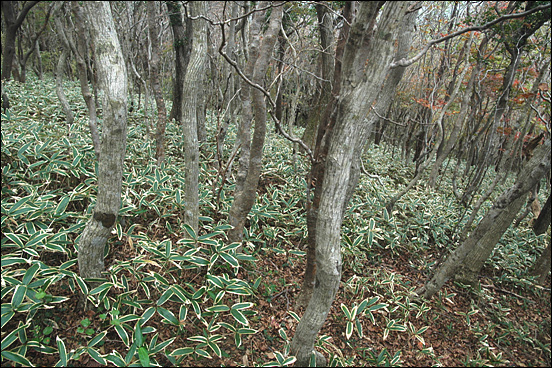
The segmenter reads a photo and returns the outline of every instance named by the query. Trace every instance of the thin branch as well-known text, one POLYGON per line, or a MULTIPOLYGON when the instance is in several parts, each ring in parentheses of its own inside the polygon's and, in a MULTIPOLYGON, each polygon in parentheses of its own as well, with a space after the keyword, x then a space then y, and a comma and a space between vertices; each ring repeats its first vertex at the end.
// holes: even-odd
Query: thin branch
POLYGON ((287 1, 282 2, 277 4, 272 4, 268 6, 261 8, 255 8, 248 12, 238 17, 226 19, 227 20, 216 22, 202 14, 195 16, 189 16, 187 9, 187 4, 190 1, 183 2, 184 12, 186 17, 192 20, 202 19, 206 21, 210 24, 214 26, 228 24, 233 21, 237 21, 246 18, 253 13, 262 11, 270 9, 276 7, 283 6, 287 1))
POLYGON ((226 40, 225 36, 224 23, 220 23, 221 29, 222 38, 221 43, 219 47, 219 52, 224 58, 236 71, 244 81, 252 87, 257 89, 263 93, 267 99, 271 107, 268 111, 273 119, 278 130, 284 137, 294 143, 298 144, 303 148, 310 158, 311 162, 315 162, 314 156, 311 150, 301 139, 291 136, 285 132, 280 123, 279 119, 273 114, 272 109, 275 109, 276 105, 272 99, 268 91, 267 91, 261 86, 255 83, 248 78, 239 67, 237 63, 227 55, 224 49, 226 45, 226 40))
POLYGON ((404 58, 397 61, 393 61, 390 65, 390 68, 403 67, 407 67, 420 59, 428 51, 430 47, 434 45, 468 32, 475 31, 483 31, 497 24, 506 20, 524 17, 538 11, 544 10, 550 8, 552 4, 548 3, 549 4, 538 6, 525 12, 505 15, 483 25, 468 27, 438 39, 433 40, 426 44, 422 50, 415 56, 409 59, 404 58))

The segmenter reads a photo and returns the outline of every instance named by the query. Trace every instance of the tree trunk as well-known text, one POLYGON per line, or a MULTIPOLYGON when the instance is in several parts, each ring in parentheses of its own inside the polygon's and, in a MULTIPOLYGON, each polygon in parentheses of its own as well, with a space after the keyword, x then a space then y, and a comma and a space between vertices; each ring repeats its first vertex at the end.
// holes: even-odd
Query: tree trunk
MULTIPOLYGON (((330 82, 323 82, 322 88, 319 95, 319 101, 316 113, 310 113, 309 122, 302 138, 308 146, 313 148, 315 160, 311 167, 307 181, 309 195, 306 206, 307 224, 307 248, 305 272, 301 292, 296 301, 298 307, 306 306, 311 298, 315 284, 316 268, 316 226, 322 188, 321 184, 324 178, 324 165, 323 160, 327 155, 328 148, 327 143, 330 138, 332 126, 335 122, 335 117, 332 113, 336 103, 335 96, 339 95, 341 76, 341 62, 349 31, 348 21, 350 23, 352 15, 352 3, 346 3, 343 12, 343 16, 347 21, 340 32, 335 55, 335 65, 327 55, 322 56, 322 78, 333 78, 333 89, 330 82), (317 129, 310 133, 306 133, 310 129, 317 129), (311 199, 310 195, 311 189, 313 192, 311 199)), ((330 40, 329 27, 329 17, 326 12, 327 8, 318 4, 316 8, 319 22, 319 31, 323 50, 328 49, 330 40)))
POLYGON ((56 3, 54 11, 55 13, 54 22, 58 32, 58 37, 62 44, 62 51, 59 58, 55 73, 56 85, 56 94, 61 104, 66 116, 66 121, 69 128, 74 122, 74 115, 66 98, 63 85, 63 77, 66 63, 71 50, 63 24, 61 20, 63 3, 56 3))
POLYGON ((29 11, 30 11, 32 7, 39 3, 39 1, 31 1, 25 4, 21 12, 16 17, 13 1, 2 1, 1 4, 5 27, 4 40, 2 47, 2 67, 1 80, 11 80, 12 67, 15 55, 15 43, 17 32, 29 11))
POLYGON ((94 46, 95 63, 100 87, 104 91, 102 104, 103 108, 103 126, 100 158, 98 164, 98 193, 93 214, 82 233, 79 242, 78 259, 80 275, 84 278, 100 278, 104 269, 104 248, 116 220, 121 201, 121 191, 123 172, 123 164, 126 147, 127 119, 127 75, 124 60, 112 16, 109 2, 94 2, 82 3, 86 12, 94 46))
POLYGON ((492 252, 496 244, 511 223, 522 206, 526 195, 545 174, 550 171, 551 147, 550 140, 547 140, 535 153, 533 157, 525 166, 518 176, 514 185, 499 196, 491 208, 465 242, 454 251, 437 270, 425 286, 419 289, 416 293, 428 299, 435 294, 449 278, 456 275, 458 280, 470 282, 476 277, 486 260, 492 252))
MULTIPOLYGON (((224 109, 222 115, 219 117, 216 136, 216 143, 217 147, 216 154, 219 165, 219 170, 222 169, 224 141, 226 137, 227 131, 231 122, 234 123, 236 120, 235 112, 237 104, 238 82, 235 78, 232 68, 226 61, 222 66, 222 77, 225 81, 225 87, 223 93, 222 105, 224 109)), ((228 32, 226 36, 227 40, 224 52, 234 60, 236 60, 235 49, 236 20, 231 20, 228 25, 228 32)), ((237 18, 239 6, 237 2, 232 2, 230 14, 231 19, 237 18)))
POLYGON ((149 37, 151 44, 150 77, 158 114, 158 118, 155 137, 156 137, 156 158, 158 167, 164 161, 165 155, 165 134, 167 114, 161 86, 159 74, 159 65, 160 57, 158 33, 157 20, 156 18, 159 16, 157 8, 158 5, 154 2, 146 2, 149 37))
POLYGON ((55 74, 56 80, 56 93, 62 107, 65 113, 67 126, 70 127, 74 122, 74 115, 69 104, 65 95, 63 84, 63 76, 66 62, 68 57, 69 51, 67 48, 63 48, 58 61, 55 74))
POLYGON ((550 242, 541 255, 536 261, 532 269, 531 270, 531 274, 538 277, 537 281, 540 285, 544 285, 547 276, 551 269, 551 244, 550 242))
POLYGON ((534 222, 532 227, 535 234, 538 235, 543 234, 551 224, 551 201, 552 195, 549 196, 545 204, 536 220, 534 222))
MULTIPOLYGON (((436 124, 440 131, 438 139, 433 148, 429 153, 427 158, 417 166, 416 174, 415 176, 404 189, 394 196, 385 206, 388 213, 391 214, 395 203, 405 194, 414 187, 426 169, 432 161, 433 158, 437 153, 444 137, 444 131, 442 126, 445 115, 454 100, 466 73, 468 69, 467 65, 464 69, 454 90, 451 94, 449 100, 439 112, 436 118, 436 124)), ((465 47, 469 48, 470 43, 471 45, 471 37, 470 40, 466 42, 465 47)))
MULTIPOLYGON (((207 39, 206 35, 207 31, 206 23, 202 18, 198 18, 192 21, 192 49, 186 71, 182 88, 183 96, 186 96, 182 101, 182 129, 183 141, 185 149, 185 176, 186 186, 185 190, 186 208, 184 216, 184 222, 191 226, 197 235, 198 228, 199 206, 199 189, 198 185, 199 171, 199 146, 197 132, 197 121, 198 109, 204 96, 203 75, 205 71, 205 65, 207 54, 207 39)), ((190 12, 192 17, 206 14, 206 3, 202 1, 194 1, 190 3, 190 12)))
POLYGON ((36 40, 35 42, 35 46, 36 66, 36 72, 39 79, 39 80, 43 80, 43 67, 42 60, 40 52, 40 45, 38 40, 36 40))
POLYGON ((323 119, 325 107, 331 102, 332 96, 332 80, 335 67, 331 49, 333 45, 333 20, 328 5, 319 3, 315 5, 317 14, 320 43, 322 50, 319 54, 321 63, 321 72, 320 76, 322 80, 317 82, 318 88, 316 106, 312 109, 307 118, 307 124, 301 140, 306 143, 308 147, 314 150, 319 125, 323 119))
MULTIPOLYGON (((341 88, 336 107, 336 117, 325 163, 324 181, 316 185, 322 185, 322 190, 316 228, 316 279, 312 297, 298 326, 291 344, 291 351, 297 358, 297 366, 308 366, 315 340, 329 312, 340 283, 342 265, 340 243, 340 231, 349 188, 352 160, 362 149, 365 142, 360 140, 369 128, 364 123, 364 118, 373 104, 380 97, 380 92, 390 68, 401 23, 409 4, 408 2, 387 2, 378 18, 382 3, 370 2, 362 2, 359 8, 357 18, 353 21, 343 56, 341 88)), ((326 364, 317 353, 317 366, 326 364)))
MULTIPOLYGON (((469 105, 469 101, 475 80, 481 69, 482 63, 482 59, 480 59, 473 70, 462 98, 460 112, 456 117, 454 126, 449 138, 438 155, 437 156, 428 180, 428 186, 431 188, 435 188, 436 184, 436 179, 440 171, 441 165, 452 150, 455 145, 464 125, 464 123, 467 118, 467 114, 469 105)), ((489 39, 486 36, 481 43, 478 54, 483 55, 489 39)), ((464 68, 468 68, 467 64, 464 68)))
MULTIPOLYGON (((256 88, 245 84, 242 88, 243 116, 240 128, 241 144, 241 152, 234 196, 234 201, 229 212, 229 222, 233 227, 228 234, 230 241, 235 242, 241 241, 246 219, 256 199, 256 193, 262 165, 262 157, 266 128, 266 104, 264 94, 256 88), (255 124, 252 140, 249 142, 249 129, 253 115, 255 124)), ((283 10, 281 5, 272 8, 268 28, 262 36, 261 42, 261 25, 266 11, 255 13, 250 32, 250 50, 248 63, 245 72, 247 77, 254 83, 262 86, 280 27, 283 10)), ((258 7, 266 7, 267 3, 263 2, 258 7)))
POLYGON ((100 153, 100 137, 97 124, 96 104, 88 84, 87 60, 88 48, 86 43, 87 37, 83 26, 85 17, 82 8, 76 1, 72 3, 73 8, 72 9, 76 19, 75 24, 77 35, 76 40, 76 44, 75 46, 69 37, 68 40, 76 57, 77 67, 81 91, 81 93, 86 104, 88 112, 88 123, 95 154, 97 159, 99 159, 100 153))
POLYGON ((184 84, 184 79, 191 52, 192 28, 191 20, 186 17, 186 23, 183 22, 179 2, 173 1, 166 1, 168 11, 168 15, 171 28, 173 35, 173 41, 175 52, 175 73, 173 93, 173 103, 169 120, 175 119, 178 123, 182 121, 182 111, 183 95, 182 87, 184 84))

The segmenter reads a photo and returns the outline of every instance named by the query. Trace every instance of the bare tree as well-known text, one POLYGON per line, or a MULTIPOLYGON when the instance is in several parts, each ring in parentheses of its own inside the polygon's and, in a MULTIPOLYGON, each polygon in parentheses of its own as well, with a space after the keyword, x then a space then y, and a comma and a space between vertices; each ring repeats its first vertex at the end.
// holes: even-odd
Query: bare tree
POLYGON ((98 75, 99 86, 103 91, 103 118, 101 150, 98 166, 98 191, 95 208, 80 237, 78 256, 80 275, 84 278, 96 278, 101 277, 104 268, 104 248, 116 220, 120 206, 123 171, 123 164, 126 147, 127 119, 127 99, 128 95, 127 74, 123 56, 115 28, 109 2, 92 1, 83 3, 94 47, 95 64, 98 75))
POLYGON ((203 17, 207 12, 206 2, 200 1, 194 1, 189 4, 190 15, 195 18, 192 23, 192 49, 186 71, 182 88, 183 97, 182 104, 182 132, 185 149, 185 159, 186 163, 185 174, 186 186, 185 190, 186 208, 184 222, 191 226, 197 234, 199 213, 199 189, 198 185, 199 173, 199 145, 197 132, 198 118, 201 114, 198 107, 202 105, 201 100, 205 98, 203 85, 207 53, 207 25, 203 17))
POLYGON ((429 298, 435 294, 447 280, 453 277, 464 282, 473 283, 484 263, 490 255, 498 241, 510 225, 524 203, 527 195, 540 179, 550 171, 551 165, 551 146, 549 138, 535 152, 533 157, 527 162, 522 171, 518 174, 515 184, 500 195, 476 228, 464 242, 452 252, 423 287, 415 292, 419 295, 429 298))
POLYGON ((5 30, 4 41, 2 47, 2 67, 1 80, 10 80, 11 78, 13 61, 15 56, 15 43, 17 32, 28 13, 40 1, 31 1, 25 4, 22 10, 16 15, 15 1, 2 1, 1 4, 5 25, 5 30))
POLYGON ((150 74, 151 83, 157 107, 158 117, 155 137, 156 143, 156 154, 157 164, 159 165, 164 161, 165 153, 165 133, 167 116, 166 113, 166 109, 161 86, 159 74, 159 68, 160 56, 158 31, 157 20, 159 16, 158 5, 154 2, 147 2, 146 5, 147 9, 148 31, 151 47, 150 74))
MULTIPOLYGON (((254 203, 261 170, 261 165, 266 129, 266 105, 264 92, 248 84, 243 84, 242 89, 242 119, 239 131, 239 136, 241 148, 234 200, 229 213, 229 221, 233 228, 229 233, 230 241, 241 241, 246 219, 254 203), (250 134, 251 124, 254 120, 255 125, 252 139, 250 134)), ((269 62, 274 48, 282 17, 282 3, 272 8, 268 29, 261 35, 261 27, 267 10, 255 12, 251 21, 249 58, 244 71, 245 76, 253 83, 262 87, 269 62)), ((260 2, 258 6, 262 9, 268 6, 268 2, 260 2)))
MULTIPOLYGON (((372 105, 381 97, 380 93, 391 65, 401 24, 409 6, 409 2, 390 2, 385 4, 378 2, 362 2, 352 24, 343 55, 341 89, 333 112, 336 116, 327 155, 324 159, 325 171, 322 187, 316 230, 316 278, 312 297, 298 326, 291 344, 291 351, 297 358, 297 365, 308 366, 313 350, 315 339, 327 316, 340 284, 342 265, 340 243, 340 231, 345 208, 350 192, 352 162, 355 156, 360 155, 365 142, 364 138, 369 127, 363 122, 372 105)), ((325 365, 325 360, 320 353, 316 352, 316 365, 325 365)))

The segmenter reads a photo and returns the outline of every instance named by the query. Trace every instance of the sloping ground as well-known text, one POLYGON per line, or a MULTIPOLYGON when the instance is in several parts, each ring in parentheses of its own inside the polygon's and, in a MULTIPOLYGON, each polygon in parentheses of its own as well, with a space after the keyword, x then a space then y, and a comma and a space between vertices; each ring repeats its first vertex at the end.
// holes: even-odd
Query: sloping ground
MULTIPOLYGON (((85 109, 76 87, 70 95, 79 121, 67 132, 50 82, 31 81, 24 86, 10 84, 13 105, 10 116, 2 116, 2 366, 24 365, 51 366, 59 362, 75 366, 173 365, 184 366, 244 366, 290 364, 285 355, 302 310, 294 308, 304 269, 304 239, 306 235, 304 204, 306 167, 300 159, 293 163, 291 146, 276 135, 268 136, 259 198, 249 218, 243 255, 225 240, 226 215, 232 200, 232 180, 224 185, 219 199, 212 141, 203 146, 201 202, 202 226, 194 241, 186 241, 190 231, 181 221, 183 180, 182 153, 178 127, 168 124, 167 166, 157 170, 152 162, 152 145, 146 137, 141 110, 131 116, 123 193, 122 220, 114 233, 106 262, 109 274, 96 289, 87 289, 77 273, 76 250, 77 238, 93 206, 95 193, 94 157, 86 128, 85 109), (80 294, 84 291, 90 296, 84 309, 80 294)), ((486 266, 477 291, 450 282, 430 301, 411 300, 409 293, 423 283, 442 254, 455 246, 453 235, 467 218, 450 194, 450 178, 445 174, 436 193, 419 188, 403 197, 392 215, 383 210, 384 203, 412 176, 413 168, 396 160, 387 149, 372 146, 365 155, 366 174, 362 177, 343 224, 343 281, 317 345, 329 358, 332 365, 359 366, 550 366, 550 275, 543 286, 534 285, 527 271, 550 239, 550 233, 535 237, 525 219, 518 228, 509 228, 486 266)), ((216 123, 207 121, 212 138, 216 123)), ((233 144, 230 131, 227 149, 233 144)))

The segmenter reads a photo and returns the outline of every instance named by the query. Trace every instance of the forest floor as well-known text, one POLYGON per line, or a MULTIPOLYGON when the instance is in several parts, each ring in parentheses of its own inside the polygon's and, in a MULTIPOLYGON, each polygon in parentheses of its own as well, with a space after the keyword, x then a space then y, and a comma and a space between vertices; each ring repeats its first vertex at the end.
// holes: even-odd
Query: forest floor
MULTIPOLYGON (((2 367, 26 359, 37 367, 59 364, 62 350, 69 366, 138 366, 149 362, 165 366, 276 366, 285 364, 289 345, 304 309, 294 306, 304 274, 306 228, 303 201, 307 166, 295 158, 289 143, 271 132, 267 138, 263 172, 257 200, 248 220, 243 258, 228 247, 224 231, 227 211, 232 201, 232 184, 226 183, 217 200, 213 195, 220 186, 211 141, 202 148, 201 228, 194 244, 186 244, 182 215, 183 156, 178 127, 171 123, 167 126, 167 164, 163 169, 154 168, 152 146, 143 127, 143 115, 131 115, 121 213, 127 224, 118 224, 110 241, 106 265, 110 278, 99 288, 88 290, 90 301, 84 309, 79 294, 83 289, 76 261, 76 240, 89 216, 95 194, 94 153, 88 139, 85 109, 76 82, 69 97, 79 113, 69 139, 51 82, 32 81, 24 85, 11 84, 12 116, 2 116, 2 367), (178 285, 190 293, 177 294, 178 285), (38 307, 36 315, 27 311, 38 307)), ((342 226, 343 273, 341 286, 315 346, 336 366, 551 366, 551 282, 549 274, 544 285, 537 285, 527 272, 550 239, 550 231, 537 237, 531 231, 528 218, 506 232, 483 270, 477 287, 471 288, 450 281, 430 300, 412 300, 411 292, 424 284, 440 257, 456 245, 454 238, 469 215, 451 194, 450 168, 443 174, 438 191, 416 188, 402 198, 391 215, 383 210, 385 202, 413 176, 413 163, 403 163, 394 147, 386 145, 366 149, 363 174, 342 226)), ((207 129, 212 138, 217 120, 211 117, 207 129)), ((227 153, 233 145, 231 130, 227 139, 227 153)))

